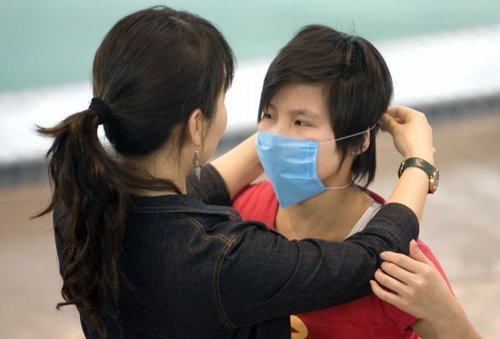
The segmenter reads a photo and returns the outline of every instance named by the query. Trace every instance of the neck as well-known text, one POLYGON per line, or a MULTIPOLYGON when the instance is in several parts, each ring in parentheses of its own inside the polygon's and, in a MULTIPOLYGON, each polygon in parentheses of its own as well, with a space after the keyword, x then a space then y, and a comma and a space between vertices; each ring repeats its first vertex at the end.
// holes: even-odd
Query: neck
MULTIPOLYGON (((176 161, 170 156, 160 156, 156 153, 146 157, 125 157, 121 160, 124 164, 134 169, 139 173, 143 173, 146 175, 150 175, 156 178, 161 179, 168 180, 174 183, 184 195, 186 192, 186 177, 189 170, 184 167, 181 161, 176 161)), ((173 194, 177 194, 176 190, 159 190, 137 189, 135 194, 146 196, 155 196, 173 194)))
POLYGON ((356 185, 351 185, 343 189, 333 190, 327 190, 318 195, 285 209, 279 208, 276 220, 276 227, 278 231, 290 239, 316 238, 333 241, 343 241, 369 206, 374 200, 366 194, 356 185))

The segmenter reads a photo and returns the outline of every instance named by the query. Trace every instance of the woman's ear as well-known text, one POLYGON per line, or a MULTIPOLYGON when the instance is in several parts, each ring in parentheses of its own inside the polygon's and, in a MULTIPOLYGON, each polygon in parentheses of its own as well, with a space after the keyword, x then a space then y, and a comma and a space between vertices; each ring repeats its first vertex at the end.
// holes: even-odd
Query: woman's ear
POLYGON ((189 118, 188 125, 188 129, 190 140, 192 145, 198 148, 201 147, 203 141, 204 127, 204 118, 201 109, 196 109, 192 111, 192 112, 189 118))

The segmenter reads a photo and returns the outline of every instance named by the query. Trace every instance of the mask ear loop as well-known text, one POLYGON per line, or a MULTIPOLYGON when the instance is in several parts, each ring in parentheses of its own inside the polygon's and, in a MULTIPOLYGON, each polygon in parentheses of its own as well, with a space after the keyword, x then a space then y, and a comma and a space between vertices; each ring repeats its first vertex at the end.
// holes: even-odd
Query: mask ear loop
POLYGON ((338 141, 350 138, 356 136, 361 135, 366 133, 370 133, 370 131, 374 129, 376 126, 376 124, 374 124, 374 125, 363 131, 349 135, 339 138, 331 140, 332 141, 338 141))
POLYGON ((324 143, 334 142, 346 139, 363 134, 368 133, 376 127, 377 126, 376 124, 371 127, 363 131, 349 135, 335 139, 327 140, 328 141, 317 142, 321 144, 324 143))
MULTIPOLYGON (((376 124, 373 125, 373 126, 364 131, 356 133, 346 136, 328 141, 322 142, 320 143, 332 142, 346 139, 363 134, 368 133, 370 134, 371 130, 373 130, 376 126, 376 124)), ((355 179, 351 178, 351 181, 348 183, 344 185, 338 186, 325 187, 325 190, 329 190, 342 189, 349 187, 353 182, 354 180, 355 179)))

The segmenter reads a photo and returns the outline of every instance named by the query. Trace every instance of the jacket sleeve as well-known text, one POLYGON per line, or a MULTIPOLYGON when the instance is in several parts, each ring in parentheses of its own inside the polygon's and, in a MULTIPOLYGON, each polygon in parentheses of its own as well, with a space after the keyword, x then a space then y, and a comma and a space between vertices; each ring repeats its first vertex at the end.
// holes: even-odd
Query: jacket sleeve
POLYGON ((200 180, 197 179, 194 173, 189 174, 186 181, 187 194, 195 197, 201 200, 206 204, 213 205, 231 206, 231 198, 225 182, 216 169, 210 164, 206 164, 202 166, 200 180))
POLYGON ((392 203, 384 206, 363 231, 340 243, 336 243, 314 239, 307 239, 299 241, 290 241, 273 231, 249 222, 241 222, 240 236, 235 239, 221 262, 219 273, 219 293, 221 313, 226 317, 225 321, 231 326, 238 327, 292 314, 305 312, 345 303, 364 296, 370 293, 369 281, 381 263, 378 253, 388 250, 407 253, 410 240, 418 238, 418 221, 414 213, 404 205, 392 203))

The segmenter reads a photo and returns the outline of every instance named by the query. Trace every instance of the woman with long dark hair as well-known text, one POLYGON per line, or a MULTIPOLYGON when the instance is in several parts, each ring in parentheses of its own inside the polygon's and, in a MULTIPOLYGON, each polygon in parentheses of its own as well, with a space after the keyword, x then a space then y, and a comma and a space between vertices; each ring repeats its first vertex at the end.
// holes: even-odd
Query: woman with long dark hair
MULTIPOLYGON (((233 54, 223 36, 212 24, 196 15, 163 7, 156 7, 134 13, 120 20, 107 34, 96 53, 93 66, 93 98, 88 109, 69 116, 53 128, 40 128, 39 132, 55 139, 48 152, 50 176, 53 184, 53 200, 42 214, 53 211, 57 249, 63 281, 61 305, 75 305, 81 316, 83 331, 88 338, 173 338, 234 337, 285 338, 290 336, 289 315, 347 302, 370 293, 369 281, 380 262, 379 253, 384 250, 406 252, 409 241, 418 235, 417 215, 421 215, 428 187, 428 177, 420 168, 410 167, 404 171, 389 201, 361 232, 342 244, 313 239, 291 242, 257 222, 241 221, 239 215, 229 207, 234 189, 212 165, 203 165, 213 153, 226 126, 225 93, 232 81, 234 68, 233 54), (101 123, 111 149, 103 148, 97 132, 101 123)), ((417 157, 433 162, 431 129, 422 113, 404 109, 385 116, 382 125, 393 134, 396 146, 404 157, 417 157)))

